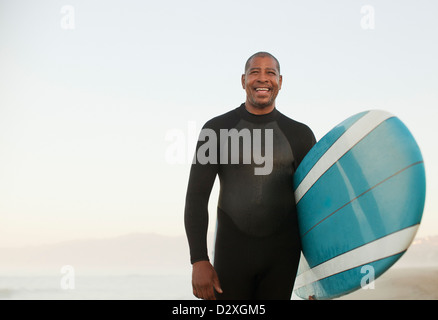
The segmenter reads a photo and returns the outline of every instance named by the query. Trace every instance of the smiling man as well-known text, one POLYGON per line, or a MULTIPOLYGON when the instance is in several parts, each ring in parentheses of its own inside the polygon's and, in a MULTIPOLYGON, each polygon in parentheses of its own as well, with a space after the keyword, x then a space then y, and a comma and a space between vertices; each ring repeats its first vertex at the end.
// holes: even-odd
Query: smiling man
POLYGON ((193 295, 203 299, 290 299, 300 256, 301 248, 292 182, 294 172, 305 155, 315 143, 315 138, 311 130, 305 125, 287 117, 277 110, 275 102, 282 84, 279 61, 268 52, 258 52, 250 57, 245 66, 245 72, 242 76, 242 85, 246 93, 246 102, 233 110, 210 120, 204 125, 197 145, 196 156, 202 155, 207 135, 210 142, 217 142, 222 132, 228 132, 230 137, 242 138, 242 143, 238 149, 232 149, 227 141, 219 141, 214 150, 210 149, 205 153, 217 153, 219 161, 194 161, 191 168, 186 198, 185 213, 185 226, 191 254, 193 295), (218 220, 215 245, 214 266, 210 263, 207 249, 208 203, 216 175, 220 178, 220 192, 217 211, 218 220), (271 168, 263 174, 256 174, 258 163, 256 155, 271 155, 271 168), (251 161, 229 161, 228 157, 244 158, 245 151, 252 147, 258 152, 253 152, 251 161))
POLYGON ((282 77, 280 74, 280 68, 278 60, 268 53, 260 52, 249 58, 245 66, 245 74, 242 75, 242 85, 246 92, 247 96, 245 105, 248 111, 254 114, 266 114, 271 112, 275 107, 275 101, 282 84, 282 77))

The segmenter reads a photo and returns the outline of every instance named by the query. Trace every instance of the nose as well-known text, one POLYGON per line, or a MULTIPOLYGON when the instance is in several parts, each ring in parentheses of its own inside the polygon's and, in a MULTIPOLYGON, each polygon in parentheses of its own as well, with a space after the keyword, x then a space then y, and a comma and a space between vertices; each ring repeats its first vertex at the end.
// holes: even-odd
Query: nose
POLYGON ((266 83, 268 82, 268 78, 266 74, 262 72, 263 73, 260 73, 257 79, 258 82, 262 83, 266 83))

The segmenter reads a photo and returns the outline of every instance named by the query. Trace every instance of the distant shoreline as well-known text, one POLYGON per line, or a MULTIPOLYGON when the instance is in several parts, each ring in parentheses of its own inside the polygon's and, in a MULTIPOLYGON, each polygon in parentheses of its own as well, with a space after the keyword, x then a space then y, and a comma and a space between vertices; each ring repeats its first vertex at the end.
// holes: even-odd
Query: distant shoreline
MULTIPOLYGON (((190 273, 183 275, 145 274, 129 275, 125 274, 101 275, 97 274, 93 275, 77 274, 75 290, 67 291, 60 289, 61 274, 55 275, 0 275, 0 300, 7 299, 88 299, 96 298, 101 299, 123 299, 127 298, 134 299, 192 299, 190 273), (174 287, 170 294, 165 290, 161 292, 163 282, 168 287, 174 287)), ((374 282, 374 289, 360 289, 350 294, 341 297, 335 300, 438 300, 438 266, 432 267, 399 267, 391 268, 374 282)))

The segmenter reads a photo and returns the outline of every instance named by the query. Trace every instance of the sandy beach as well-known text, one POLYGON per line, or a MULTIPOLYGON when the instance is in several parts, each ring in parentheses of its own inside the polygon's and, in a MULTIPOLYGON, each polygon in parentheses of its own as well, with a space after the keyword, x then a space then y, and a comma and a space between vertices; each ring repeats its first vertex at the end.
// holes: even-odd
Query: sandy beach
POLYGON ((418 267, 414 268, 391 268, 374 282, 374 289, 360 289, 348 295, 339 298, 339 300, 438 300, 438 267, 418 267))

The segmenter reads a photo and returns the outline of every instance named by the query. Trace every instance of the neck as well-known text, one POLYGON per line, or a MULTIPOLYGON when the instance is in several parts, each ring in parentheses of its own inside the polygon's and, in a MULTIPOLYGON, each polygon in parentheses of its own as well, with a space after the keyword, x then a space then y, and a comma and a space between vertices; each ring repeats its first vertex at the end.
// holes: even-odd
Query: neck
POLYGON ((247 101, 246 100, 245 106, 246 110, 251 113, 257 115, 262 115, 270 113, 274 110, 275 106, 275 104, 269 105, 271 106, 261 107, 256 107, 247 101))

